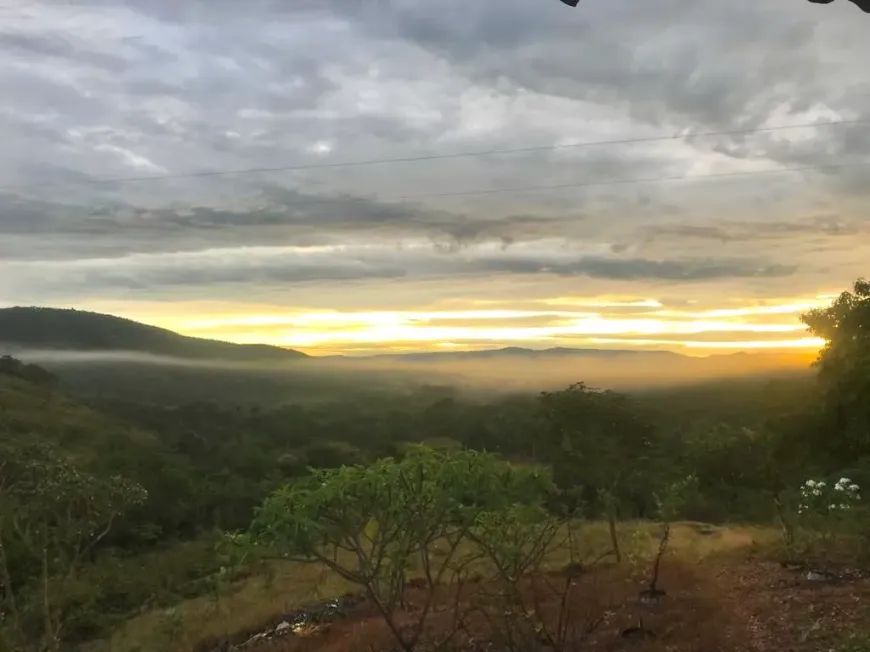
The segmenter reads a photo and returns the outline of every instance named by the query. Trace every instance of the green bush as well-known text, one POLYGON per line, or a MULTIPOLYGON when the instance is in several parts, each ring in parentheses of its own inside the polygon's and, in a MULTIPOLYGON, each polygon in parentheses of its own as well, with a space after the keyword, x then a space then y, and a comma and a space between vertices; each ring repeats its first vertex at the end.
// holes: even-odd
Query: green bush
POLYGON ((205 537, 198 540, 178 543, 142 555, 125 556, 108 553, 103 555, 92 564, 85 566, 68 588, 64 609, 69 618, 66 634, 68 640, 77 641, 90 640, 99 637, 124 620, 142 609, 170 606, 182 600, 205 595, 211 591, 214 579, 221 569, 224 560, 215 547, 216 539, 205 537))

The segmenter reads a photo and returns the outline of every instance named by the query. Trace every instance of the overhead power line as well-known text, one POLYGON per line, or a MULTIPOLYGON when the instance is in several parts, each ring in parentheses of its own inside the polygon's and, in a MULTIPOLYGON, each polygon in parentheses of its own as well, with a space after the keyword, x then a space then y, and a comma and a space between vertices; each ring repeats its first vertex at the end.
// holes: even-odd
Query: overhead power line
POLYGON ((536 191, 640 184, 736 177, 743 177, 767 174, 788 173, 857 167, 870 166, 870 160, 850 163, 810 165, 759 170, 666 176, 610 180, 595 182, 585 182, 558 184, 521 186, 508 188, 485 189, 462 191, 454 191, 418 194, 391 198, 392 201, 404 201, 427 198, 499 194, 536 191))
MULTIPOLYGON (((415 194, 411 195, 381 197, 377 195, 350 195, 351 199, 372 199, 383 202, 402 202, 430 198, 496 195, 526 192, 548 191, 600 187, 713 179, 748 177, 763 175, 779 174, 870 166, 870 160, 850 163, 811 165, 758 170, 651 177, 645 177, 587 182, 518 186, 499 188, 476 189, 415 194)), ((281 206, 308 205, 338 201, 341 197, 306 196, 297 200, 281 200, 281 206)))
POLYGON ((141 176, 107 177, 66 181, 20 184, 0 186, 0 192, 15 190, 77 184, 126 183, 245 175, 278 172, 287 172, 406 163, 541 152, 565 150, 601 146, 611 146, 658 142, 720 136, 730 136, 780 131, 792 129, 870 124, 870 120, 843 120, 820 123, 811 123, 744 129, 675 134, 667 136, 656 136, 525 147, 413 156, 359 160, 355 161, 317 163, 267 167, 254 167, 238 169, 141 176))

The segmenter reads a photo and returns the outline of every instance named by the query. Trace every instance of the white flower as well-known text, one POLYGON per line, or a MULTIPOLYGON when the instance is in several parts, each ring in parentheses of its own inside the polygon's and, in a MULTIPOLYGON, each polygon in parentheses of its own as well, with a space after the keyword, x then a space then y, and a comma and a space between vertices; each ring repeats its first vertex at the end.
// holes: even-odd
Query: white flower
POLYGON ((837 484, 842 484, 847 485, 851 483, 851 479, 845 477, 841 477, 837 484))
POLYGON ((855 484, 851 484, 848 486, 848 490, 853 492, 857 492, 860 488, 859 485, 855 484))
POLYGON ((815 488, 822 488, 826 486, 826 483, 823 481, 818 481, 815 486, 817 487, 815 488))
POLYGON ((805 484, 808 487, 813 487, 816 485, 816 481, 815 481, 811 479, 809 480, 807 480, 805 484))

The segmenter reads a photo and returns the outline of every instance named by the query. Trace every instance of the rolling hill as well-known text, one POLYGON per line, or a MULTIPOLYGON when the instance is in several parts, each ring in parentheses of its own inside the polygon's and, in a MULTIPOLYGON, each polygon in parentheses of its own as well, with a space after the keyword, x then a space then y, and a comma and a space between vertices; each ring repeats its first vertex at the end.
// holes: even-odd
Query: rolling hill
POLYGON ((184 336, 172 331, 109 315, 76 310, 38 307, 13 307, 0 310, 0 353, 14 353, 25 350, 54 350, 96 352, 130 352, 195 360, 212 360, 244 362, 281 361, 308 358, 303 352, 266 345, 244 345, 184 336))

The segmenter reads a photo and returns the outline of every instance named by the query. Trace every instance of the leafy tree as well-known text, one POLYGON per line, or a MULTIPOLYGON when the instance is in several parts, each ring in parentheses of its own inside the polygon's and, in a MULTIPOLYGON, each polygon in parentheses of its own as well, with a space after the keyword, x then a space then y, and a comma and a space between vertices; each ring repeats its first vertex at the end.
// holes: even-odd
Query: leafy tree
MULTIPOLYGON (((370 465, 317 471, 308 486, 288 486, 275 492, 261 507, 249 532, 254 542, 267 546, 284 557, 319 562, 362 590, 380 612, 400 647, 409 652, 420 644, 439 584, 453 585, 459 590, 468 568, 477 556, 467 548, 473 530, 488 513, 505 511, 515 504, 541 504, 551 487, 549 475, 536 468, 510 466, 487 454, 470 451, 443 453, 419 447, 398 460, 387 458, 370 465), (418 571, 427 593, 411 627, 401 627, 396 613, 404 604, 409 573, 418 571)), ((454 636, 459 629, 455 628, 444 637, 454 636)))
POLYGON ((570 518, 557 518, 537 505, 517 505, 506 510, 481 514, 470 535, 474 543, 494 572, 491 580, 481 589, 476 610, 488 624, 493 642, 499 647, 512 651, 549 650, 557 652, 580 649, 588 636, 600 623, 600 615, 582 612, 579 608, 577 576, 583 567, 573 544, 573 524, 570 518), (563 573, 549 573, 546 564, 552 553, 567 551, 571 555, 563 573))
POLYGON ((59 649, 66 615, 64 603, 69 582, 100 541, 106 537, 117 518, 131 507, 144 501, 145 493, 141 487, 120 477, 101 478, 86 472, 47 444, 4 445, 0 483, 3 493, 0 509, 0 554, 4 587, 4 612, 9 610, 12 633, 22 640, 39 640, 39 650, 53 651, 59 649), (38 568, 37 583, 18 587, 14 584, 7 563, 6 544, 13 539, 30 555, 38 568), (34 614, 39 614, 39 622, 33 619, 34 614))
POLYGON ((557 485, 571 492, 584 487, 590 491, 603 509, 609 524, 613 553, 617 560, 622 561, 616 526, 620 505, 650 493, 654 434, 652 426, 643 419, 628 398, 615 392, 594 390, 579 382, 562 391, 542 394, 541 403, 545 420, 544 434, 557 485))
POLYGON ((852 292, 844 292, 827 307, 809 311, 801 317, 811 333, 824 339, 826 343, 817 360, 818 374, 830 427, 817 431, 818 435, 810 440, 817 452, 827 454, 833 464, 843 466, 851 460, 870 455, 870 282, 860 279, 855 282, 852 292))

